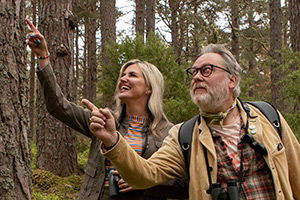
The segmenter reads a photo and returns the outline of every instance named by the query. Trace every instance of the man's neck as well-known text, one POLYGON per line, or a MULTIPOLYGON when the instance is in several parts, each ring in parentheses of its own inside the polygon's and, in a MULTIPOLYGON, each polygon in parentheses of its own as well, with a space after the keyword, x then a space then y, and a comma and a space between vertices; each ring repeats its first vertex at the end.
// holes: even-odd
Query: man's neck
POLYGON ((238 115, 240 115, 239 108, 236 106, 226 117, 223 122, 224 125, 228 125, 234 123, 234 122, 238 115))

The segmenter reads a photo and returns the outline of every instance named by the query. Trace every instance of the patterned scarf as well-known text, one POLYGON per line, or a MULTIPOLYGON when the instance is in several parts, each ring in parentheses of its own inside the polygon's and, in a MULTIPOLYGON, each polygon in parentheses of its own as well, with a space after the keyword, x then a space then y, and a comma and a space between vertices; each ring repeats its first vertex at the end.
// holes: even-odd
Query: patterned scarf
POLYGON ((200 115, 204 117, 205 118, 211 119, 211 121, 208 126, 209 126, 215 122, 218 121, 220 121, 220 126, 222 130, 223 128, 223 121, 226 117, 235 107, 237 103, 236 102, 236 98, 233 103, 229 108, 228 110, 224 112, 220 112, 215 114, 214 113, 210 113, 199 111, 200 115))

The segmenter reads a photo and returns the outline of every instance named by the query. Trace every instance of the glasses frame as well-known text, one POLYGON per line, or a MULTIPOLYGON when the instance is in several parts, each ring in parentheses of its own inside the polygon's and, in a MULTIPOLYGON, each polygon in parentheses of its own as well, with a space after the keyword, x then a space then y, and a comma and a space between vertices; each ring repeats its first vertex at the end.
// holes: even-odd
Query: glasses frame
POLYGON ((222 67, 217 66, 217 65, 209 64, 207 64, 203 65, 203 66, 199 68, 191 67, 185 70, 188 77, 190 77, 191 75, 192 78, 196 76, 200 70, 201 75, 204 77, 208 77, 212 74, 214 66, 216 68, 217 68, 221 69, 229 73, 230 74, 232 74, 231 71, 228 70, 222 67), (204 69, 202 68, 206 66, 211 66, 211 70, 210 74, 206 75, 205 76, 201 70, 202 69, 204 69), (197 72, 194 76, 193 73, 190 71, 193 69, 197 70, 197 72))

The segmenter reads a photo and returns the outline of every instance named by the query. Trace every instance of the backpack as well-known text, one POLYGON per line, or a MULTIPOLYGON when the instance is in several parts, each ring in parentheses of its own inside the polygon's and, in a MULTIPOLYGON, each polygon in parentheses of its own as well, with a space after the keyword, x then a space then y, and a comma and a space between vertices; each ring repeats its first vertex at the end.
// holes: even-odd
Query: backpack
MULTIPOLYGON (((184 157, 186 168, 188 171, 188 176, 189 174, 189 168, 191 152, 191 145, 193 133, 194 126, 197 120, 199 125, 201 119, 199 114, 197 114, 197 115, 182 124, 179 130, 178 137, 179 143, 182 149, 184 157)), ((278 112, 274 106, 270 103, 262 101, 248 102, 243 102, 241 101, 243 109, 246 111, 248 117, 249 117, 253 118, 257 116, 251 116, 250 113, 250 109, 248 105, 246 104, 250 104, 254 106, 260 110, 269 121, 277 132, 281 139, 281 129, 280 118, 278 112)))

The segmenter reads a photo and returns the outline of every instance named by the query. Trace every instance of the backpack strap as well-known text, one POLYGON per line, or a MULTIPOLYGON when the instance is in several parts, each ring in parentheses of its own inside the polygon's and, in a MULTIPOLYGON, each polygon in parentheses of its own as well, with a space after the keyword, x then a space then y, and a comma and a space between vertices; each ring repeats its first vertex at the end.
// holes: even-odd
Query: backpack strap
POLYGON ((260 110, 260 112, 264 114, 264 115, 269 121, 277 132, 281 139, 281 126, 279 114, 277 110, 271 103, 263 101, 256 101, 250 102, 248 101, 244 103, 246 103, 254 106, 260 110))
POLYGON ((197 120, 198 120, 198 123, 200 123, 200 115, 198 114, 192 118, 181 125, 179 130, 178 137, 179 143, 182 149, 183 154, 185 162, 185 165, 188 172, 188 177, 189 175, 189 166, 191 154, 191 148, 193 132, 194 127, 197 120))

